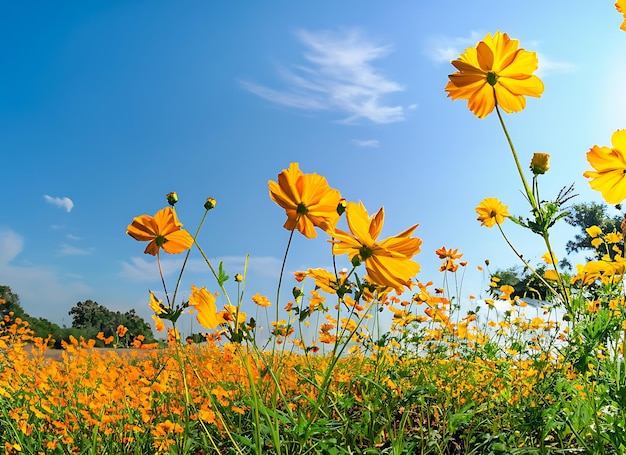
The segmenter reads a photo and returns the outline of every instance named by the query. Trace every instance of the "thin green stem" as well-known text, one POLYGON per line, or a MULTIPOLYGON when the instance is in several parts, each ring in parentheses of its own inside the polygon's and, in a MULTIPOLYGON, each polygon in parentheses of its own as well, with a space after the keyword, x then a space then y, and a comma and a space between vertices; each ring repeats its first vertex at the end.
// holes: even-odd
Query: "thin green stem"
MULTIPOLYGON (((518 172, 524 186, 525 191, 529 201, 533 209, 537 209, 537 202, 532 192, 524 175, 518 156, 511 138, 509 134, 500 111, 496 99, 495 109, 500 122, 502 128, 505 135, 513 156, 518 172)), ((495 88, 494 91, 494 98, 495 96, 495 88)))
MULTIPOLYGON (((180 285, 185 267, 191 252, 191 248, 189 248, 184 258, 179 274, 176 284, 172 300, 172 303, 175 302, 177 293, 180 285)), ((207 209, 204 214, 199 224, 193 237, 193 242, 197 245, 196 241, 197 237, 206 218, 207 214, 209 210, 207 209)))
POLYGON ((553 287, 530 265, 516 249, 509 240, 505 234, 500 224, 496 223, 499 229, 501 234, 506 242, 514 253, 531 272, 556 296, 559 295, 553 287))

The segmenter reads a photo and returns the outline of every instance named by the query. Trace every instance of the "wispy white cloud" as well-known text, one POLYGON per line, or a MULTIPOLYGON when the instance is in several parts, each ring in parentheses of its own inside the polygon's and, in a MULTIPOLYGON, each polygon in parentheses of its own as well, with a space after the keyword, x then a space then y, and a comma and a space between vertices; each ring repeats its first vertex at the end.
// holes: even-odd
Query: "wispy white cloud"
POLYGON ((82 299, 90 292, 90 288, 79 280, 72 278, 72 282, 62 279, 55 270, 40 266, 25 266, 13 264, 22 251, 25 243, 22 236, 8 228, 0 227, 0 274, 1 284, 10 286, 13 292, 19 295, 22 306, 28 314, 38 317, 43 317, 59 322, 60 314, 67 314, 72 303, 82 299))
MULTIPOLYGON (((141 257, 133 257, 128 261, 123 261, 120 276, 135 281, 141 281, 146 282, 158 280, 158 272, 156 261, 151 257, 147 258, 141 257)), ((267 278, 278 278, 280 273, 281 263, 280 259, 268 256, 266 257, 250 257, 248 261, 248 272, 257 276, 267 278)), ((224 263, 224 267, 228 274, 232 276, 237 273, 243 273, 245 264, 245 256, 226 256, 222 257, 210 259, 216 269, 221 261, 224 263)), ((172 276, 180 271, 183 264, 183 258, 161 258, 161 265, 164 277, 172 276)), ((202 259, 191 259, 186 262, 185 268, 186 274, 200 274, 206 276, 208 269, 207 264, 202 259)))
POLYGON ((552 60, 552 59, 543 54, 538 52, 537 55, 539 63, 538 69, 536 73, 539 77, 545 77, 548 75, 555 73, 571 73, 577 70, 576 65, 572 63, 552 60))
POLYGON ((63 208, 68 212, 70 212, 74 206, 73 202, 70 198, 66 197, 52 197, 48 195, 44 195, 44 199, 49 203, 58 207, 63 208))
POLYGON ((361 31, 353 29, 338 32, 297 30, 296 37, 307 48, 303 54, 306 64, 279 68, 279 75, 288 87, 284 89, 277 89, 249 81, 241 81, 242 86, 248 91, 277 104, 300 109, 318 111, 323 110, 344 112, 347 116, 341 121, 345 123, 355 123, 362 119, 367 119, 375 123, 385 124, 404 120, 404 107, 387 105, 382 98, 386 95, 404 90, 402 85, 387 78, 381 71, 374 67, 373 62, 387 56, 393 50, 390 46, 375 44, 364 37, 361 31))
POLYGON ((10 229, 4 227, 0 227, 0 265, 5 265, 11 262, 22 250, 24 243, 23 237, 10 229))
POLYGON ((61 255, 88 255, 94 252, 94 248, 80 248, 70 245, 66 244, 62 244, 59 251, 61 255))
POLYGON ((380 143, 379 141, 375 139, 362 140, 356 139, 352 139, 351 143, 359 147, 365 147, 374 148, 379 147, 380 143))
POLYGON ((428 38, 426 53, 435 63, 448 63, 455 59, 469 47, 475 46, 477 42, 484 38, 485 34, 479 31, 472 31, 469 36, 462 37, 439 36, 428 38))

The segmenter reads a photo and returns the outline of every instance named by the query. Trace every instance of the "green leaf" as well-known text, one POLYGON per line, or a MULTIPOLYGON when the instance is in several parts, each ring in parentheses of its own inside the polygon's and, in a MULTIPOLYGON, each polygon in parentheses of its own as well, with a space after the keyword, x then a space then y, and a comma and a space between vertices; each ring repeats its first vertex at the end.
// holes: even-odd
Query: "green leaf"
POLYGON ((225 272, 223 266, 223 262, 220 262, 219 266, 218 275, 218 283, 220 287, 230 278, 225 272))

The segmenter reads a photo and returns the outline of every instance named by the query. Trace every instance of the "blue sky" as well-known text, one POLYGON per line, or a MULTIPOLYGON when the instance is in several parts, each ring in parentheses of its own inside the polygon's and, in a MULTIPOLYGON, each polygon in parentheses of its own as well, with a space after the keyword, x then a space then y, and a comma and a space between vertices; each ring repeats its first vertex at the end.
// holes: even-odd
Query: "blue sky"
MULTIPOLYGON (((0 222, 0 282, 17 292, 27 313, 70 326, 69 308, 88 298, 117 311, 133 309, 149 320, 148 289, 162 291, 155 261, 124 231, 135 215, 153 214, 165 205, 165 194, 175 190, 181 199, 176 209, 185 227, 194 232, 208 195, 218 200, 198 240, 216 264, 223 259, 230 275, 240 272, 246 253, 251 257, 245 303, 257 291, 274 299, 277 277, 289 233, 282 228, 285 213, 268 198, 267 182, 295 160, 305 172, 319 172, 349 200, 362 200, 371 213, 384 205, 387 218, 382 236, 392 235, 417 222, 424 247, 416 259, 423 267, 419 279, 442 284, 435 248, 459 248, 469 263, 462 293, 479 295, 488 285, 476 267, 489 258, 493 270, 518 264, 496 230, 479 227, 474 209, 484 197, 498 197, 517 215, 527 211, 510 153, 495 116, 477 120, 462 101, 452 102, 444 91, 453 58, 491 32, 502 30, 538 54, 545 95, 528 100, 527 110, 505 118, 524 166, 536 150, 551 153, 551 170, 542 179, 542 194, 549 199, 563 186, 575 183, 579 201, 602 201, 583 178, 586 151, 594 144, 609 145, 612 132, 626 126, 626 93, 622 88, 626 65, 626 34, 618 29, 622 19, 610 1, 572 4, 564 1, 491 2, 365 2, 360 0, 301 2, 109 1, 85 2, 5 2, 1 5, 0 156, 4 210, 0 222)), ((312 241, 296 235, 286 270, 330 265, 329 245, 323 235, 312 241)), ((545 251, 537 239, 508 222, 504 228, 527 258, 535 264, 545 251)), ((192 284, 217 290, 208 270, 194 253, 182 286, 185 293, 192 284)), ((565 255, 564 243, 575 231, 564 225, 553 233, 557 255, 565 255)), ((173 287, 181 256, 166 256, 164 263, 169 287, 173 287)))

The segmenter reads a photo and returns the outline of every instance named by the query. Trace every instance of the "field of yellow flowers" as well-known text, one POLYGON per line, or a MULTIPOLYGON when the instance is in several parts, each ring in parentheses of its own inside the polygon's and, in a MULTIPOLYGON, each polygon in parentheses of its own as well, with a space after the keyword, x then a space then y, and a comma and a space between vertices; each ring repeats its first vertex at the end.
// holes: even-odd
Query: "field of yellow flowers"
MULTIPOLYGON (((0 442, 7 454, 320 454, 626 454, 626 324, 623 251, 614 246, 624 239, 624 232, 604 232, 597 226, 587 230, 601 258, 578 265, 573 276, 561 272, 551 244, 550 228, 566 215, 571 189, 564 188, 552 202, 539 199, 539 178, 549 170, 549 154, 536 153, 523 165, 502 115, 523 110, 528 96, 541 97, 544 84, 534 73, 538 66, 537 55, 520 47, 518 41, 497 30, 455 59, 445 90, 452 100, 464 100, 475 117, 485 118, 494 112, 508 141, 530 211, 530 217, 515 217, 498 198, 485 198, 476 209, 478 222, 507 238, 502 226, 507 221, 534 232, 545 242, 547 268, 537 271, 509 244, 546 290, 546 299, 538 302, 514 296, 512 287, 491 279, 492 299, 476 301, 476 309, 462 313, 455 296, 416 279, 420 266, 414 259, 422 244, 413 225, 391 237, 381 238, 385 215, 383 208, 371 213, 362 203, 347 201, 320 174, 303 172, 295 162, 268 183, 270 198, 286 211, 285 229, 290 232, 285 259, 294 236, 328 235, 333 257, 346 255, 352 268, 341 270, 310 269, 280 276, 275 300, 256 293, 251 300, 272 318, 270 334, 260 337, 255 319, 242 312, 242 289, 246 273, 229 277, 221 264, 214 266, 196 239, 207 215, 217 204, 211 197, 204 202, 205 213, 195 235, 182 228, 176 212, 177 193, 167 194, 167 206, 155 214, 134 217, 126 232, 136 240, 146 242, 145 253, 154 256, 159 273, 161 254, 200 254, 216 281, 209 288, 193 286, 186 301, 178 295, 184 264, 177 282, 169 289, 162 275, 164 301, 151 291, 148 297, 157 330, 167 332, 167 344, 145 345, 136 338, 132 350, 95 350, 95 340, 70 339, 58 360, 46 355, 50 339, 35 338, 27 323, 9 314, 0 323, 0 442), (176 329, 180 315, 191 309, 208 333, 205 344, 185 344, 176 329), (231 300, 224 283, 236 283, 238 294, 231 300), (390 327, 380 325, 382 313, 392 320, 390 327), (228 303, 217 308, 216 292, 228 303), (286 298, 279 293, 286 288, 293 288, 286 298)), ((609 204, 626 200, 626 129, 614 132, 611 146, 592 146, 586 156, 592 169, 584 174, 609 204)), ((442 261, 440 271, 451 280, 466 265, 459 250, 443 247, 435 252, 442 261)), ((617 11, 626 14, 626 1, 618 0, 617 11)), ((126 329, 120 325, 117 335, 123 337, 126 329)), ((97 337, 109 345, 113 338, 97 337)))

